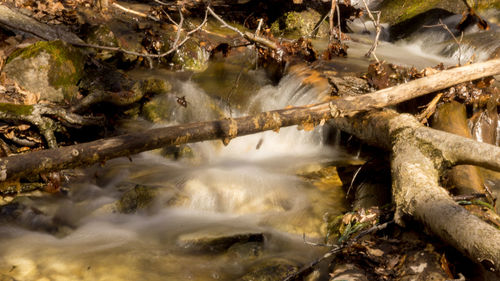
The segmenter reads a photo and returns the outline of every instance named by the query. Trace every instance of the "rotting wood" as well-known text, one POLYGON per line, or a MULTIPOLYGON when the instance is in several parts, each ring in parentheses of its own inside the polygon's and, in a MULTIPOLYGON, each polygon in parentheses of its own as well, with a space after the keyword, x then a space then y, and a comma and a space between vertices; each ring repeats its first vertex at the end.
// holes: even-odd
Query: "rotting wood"
MULTIPOLYGON (((281 127, 303 124, 318 124, 323 120, 354 115, 359 112, 397 104, 401 102, 449 87, 455 84, 488 76, 494 75, 500 72, 500 59, 484 62, 443 71, 420 79, 365 95, 338 99, 328 102, 266 112, 251 116, 187 124, 153 129, 138 133, 133 133, 71 146, 0 158, 0 181, 45 172, 83 166, 101 162, 117 157, 126 156, 161 147, 209 140, 220 139, 227 143, 232 138, 269 130, 277 130, 281 127)), ((488 155, 482 153, 476 156, 484 158, 477 159, 470 155, 461 155, 456 161, 470 162, 475 165, 484 162, 483 167, 500 170, 497 159, 485 159, 493 154, 486 148, 488 155)), ((371 141, 380 146, 384 144, 387 149, 391 148, 389 143, 385 143, 386 139, 379 139, 375 138, 371 141)), ((361 131, 365 130, 364 125, 356 128, 361 131)), ((477 150, 484 150, 482 145, 477 150)))

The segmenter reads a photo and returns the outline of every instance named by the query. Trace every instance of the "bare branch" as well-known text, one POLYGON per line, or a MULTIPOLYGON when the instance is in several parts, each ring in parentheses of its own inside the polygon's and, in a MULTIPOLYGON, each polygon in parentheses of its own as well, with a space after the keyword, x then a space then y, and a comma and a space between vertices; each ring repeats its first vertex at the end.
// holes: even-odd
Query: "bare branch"
POLYGON ((212 10, 210 6, 208 6, 207 9, 213 17, 223 24, 223 27, 230 29, 239 34, 241 37, 246 38, 245 34, 238 29, 228 24, 219 16, 212 10))
POLYGON ((208 15, 208 11, 205 12, 205 17, 202 23, 192 30, 186 33, 186 37, 180 42, 178 42, 180 39, 180 35, 184 19, 182 14, 180 11, 181 19, 179 23, 175 23, 178 29, 175 40, 173 46, 169 50, 165 52, 160 54, 156 54, 142 53, 126 50, 120 47, 112 47, 96 45, 83 43, 72 43, 73 45, 81 47, 86 47, 113 51, 120 52, 132 55, 149 58, 161 58, 166 56, 174 52, 184 44, 191 38, 190 35, 196 32, 202 28, 206 24, 208 15))
POLYGON ((459 41, 450 29, 449 29, 447 25, 443 23, 441 19, 439 19, 439 24, 433 25, 424 25, 423 27, 427 28, 436 27, 441 27, 444 29, 451 35, 455 42, 458 46, 458 53, 459 51, 458 60, 458 65, 461 66, 462 49, 462 45, 461 45, 463 37, 463 31, 461 31, 461 34, 460 39, 459 41))
MULTIPOLYGON (((329 17, 330 33, 329 40, 329 44, 331 44, 333 40, 334 34, 334 22, 333 24, 334 18, 334 13, 337 1, 336 0, 332 0, 331 3, 331 5, 329 17)), ((340 17, 339 15, 338 17, 340 17)))
POLYGON ((151 19, 155 21, 159 21, 161 20, 156 17, 154 17, 150 15, 140 12, 130 9, 116 3, 112 3, 112 6, 117 8, 125 12, 138 16, 151 19))
POLYGON ((362 0, 367 11, 368 15, 372 21, 376 30, 376 34, 373 45, 372 46, 369 51, 365 54, 365 57, 370 57, 370 55, 374 55, 373 56, 378 63, 380 61, 379 60, 375 53, 376 49, 378 45, 378 42, 381 31, 380 18, 381 12, 379 11, 375 13, 377 13, 377 17, 376 21, 375 19, 367 4, 365 0, 362 0))

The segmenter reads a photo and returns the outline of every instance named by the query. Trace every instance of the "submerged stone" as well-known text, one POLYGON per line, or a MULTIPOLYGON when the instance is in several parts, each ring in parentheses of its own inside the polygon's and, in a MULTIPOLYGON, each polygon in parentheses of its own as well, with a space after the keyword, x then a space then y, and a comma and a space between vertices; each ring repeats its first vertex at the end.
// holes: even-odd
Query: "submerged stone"
POLYGON ((41 41, 22 49, 16 51, 10 55, 4 68, 5 73, 22 87, 31 92, 40 93, 40 101, 61 102, 64 100, 71 100, 77 95, 78 91, 77 82, 82 78, 85 57, 79 49, 58 40, 59 41, 41 41))
POLYGON ((153 201, 157 194, 156 190, 150 187, 138 185, 133 188, 125 192, 122 197, 117 203, 117 208, 119 212, 124 213, 131 213, 135 212, 140 209, 144 209, 149 207, 152 205, 153 201))
POLYGON ((263 261, 253 266, 248 273, 247 273, 238 280, 243 281, 278 281, 284 280, 288 276, 298 271, 299 269, 298 265, 288 260, 281 258, 272 258, 263 261))
POLYGON ((250 231, 233 230, 228 228, 209 228, 196 232, 180 235, 177 240, 177 245, 182 248, 190 252, 215 253, 220 253, 226 251, 232 246, 238 243, 260 242, 260 243, 264 241, 264 234, 250 231))

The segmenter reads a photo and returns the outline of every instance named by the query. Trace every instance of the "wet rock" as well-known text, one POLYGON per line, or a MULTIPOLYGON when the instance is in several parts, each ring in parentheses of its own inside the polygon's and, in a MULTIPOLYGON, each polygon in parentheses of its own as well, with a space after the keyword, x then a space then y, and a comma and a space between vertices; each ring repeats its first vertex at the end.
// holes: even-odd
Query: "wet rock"
POLYGON ((158 95, 152 98, 143 105, 140 115, 147 120, 154 123, 158 123, 162 121, 168 121, 172 120, 172 114, 179 105, 178 105, 176 101, 177 97, 168 94, 166 95, 158 95))
POLYGON ((263 243, 261 242, 241 242, 233 245, 228 249, 227 253, 229 257, 237 259, 254 259, 260 256, 261 256, 263 248, 263 243))
POLYGON ((121 198, 116 204, 117 210, 122 213, 133 213, 141 209, 145 209, 151 206, 157 194, 157 190, 153 188, 140 185, 138 185, 133 188, 127 191, 123 194, 121 198))
POLYGON ((250 63, 250 55, 246 56, 244 54, 240 55, 231 55, 219 61, 211 61, 205 71, 193 75, 192 79, 208 94, 213 97, 221 99, 231 107, 239 109, 246 105, 251 97, 262 87, 270 81, 265 76, 265 71, 251 70, 250 63))
POLYGON ((361 268, 354 264, 337 264, 331 274, 331 278, 330 281, 350 280, 351 281, 368 281, 365 271, 361 268))
POLYGON ((61 236, 68 232, 70 227, 67 223, 61 221, 56 217, 51 216, 31 205, 35 204, 29 198, 22 196, 24 197, 18 197, 9 203, 0 207, 0 223, 4 224, 8 223, 17 225, 31 230, 42 231, 61 236))
MULTIPOLYGON (((84 40, 89 44, 111 47, 119 47, 118 40, 112 30, 106 25, 99 25, 88 28, 90 29, 84 33, 89 35, 84 40)), ((96 52, 95 58, 102 60, 107 60, 113 57, 119 53, 107 50, 96 50, 97 54, 96 52)))
POLYGON ((179 68, 183 70, 188 70, 197 72, 204 71, 208 66, 208 62, 210 53, 204 49, 201 45, 199 40, 195 38, 192 38, 179 48, 179 49, 175 51, 171 61, 175 69, 179 68))
POLYGON ((79 101, 72 107, 72 111, 79 112, 83 111, 95 104, 104 102, 119 106, 127 106, 137 102, 146 96, 153 96, 168 93, 171 89, 171 84, 163 79, 150 78, 139 81, 132 79, 120 71, 113 67, 105 64, 91 65, 86 68, 86 74, 78 84, 83 93, 88 93, 85 97, 79 101))
MULTIPOLYGON (((444 19, 455 14, 443 9, 435 8, 413 16, 405 20, 401 21, 396 24, 392 25, 389 30, 390 41, 396 41, 402 39, 407 38, 417 33, 424 32, 432 30, 423 26, 437 25, 440 19, 444 19)), ((445 32, 445 30, 441 27, 435 27, 432 29, 445 32)))
POLYGON ((30 46, 16 51, 10 55, 4 68, 4 71, 8 77, 14 80, 21 86, 29 91, 40 94, 40 100, 44 101, 59 102, 66 100, 71 101, 78 93, 78 89, 77 84, 83 74, 85 55, 78 49, 61 41, 40 41, 30 46))
MULTIPOLYGON (((285 14, 277 20, 271 25, 271 30, 275 35, 280 36, 295 36, 299 37, 311 35, 316 25, 321 19, 321 14, 311 9, 309 9, 301 12, 289 12, 285 14)), ((317 33, 317 37, 325 37, 328 35, 329 29, 327 22, 323 22, 320 26, 317 33)))
POLYGON ((386 22, 392 25, 399 23, 436 8, 448 11, 452 13, 459 14, 466 10, 465 4, 461 1, 448 0, 442 1, 429 1, 407 0, 385 0, 375 9, 381 11, 381 21, 386 22))
POLYGON ((258 242, 263 243, 265 234, 238 230, 234 230, 226 228, 213 228, 211 229, 206 229, 196 232, 180 235, 177 240, 177 245, 185 250, 189 252, 214 253, 220 253, 226 251, 232 246, 238 243, 258 242))
POLYGON ((471 60, 476 61, 481 61, 500 57, 500 35, 500 31, 496 30, 489 30, 482 32, 477 32, 464 35, 461 42, 461 52, 459 52, 458 46, 454 40, 450 38, 450 39, 442 43, 443 47, 440 53, 445 56, 458 58, 461 54, 461 63, 464 64, 471 60))
POLYGON ((298 271, 299 269, 298 265, 288 260, 280 258, 270 258, 272 259, 265 260, 251 267, 250 271, 237 280, 244 281, 279 281, 283 280, 288 276, 298 271))
POLYGON ((177 145, 175 146, 170 146, 166 147, 161 150, 161 155, 167 158, 175 159, 184 158, 192 158, 194 157, 194 153, 192 149, 189 145, 177 145))
POLYGON ((145 119, 155 123, 164 122, 188 123, 198 121, 205 121, 219 119, 226 117, 225 113, 221 108, 217 101, 206 95, 193 83, 185 83, 179 88, 175 89, 170 93, 157 95, 153 97, 142 106, 140 114, 145 119))

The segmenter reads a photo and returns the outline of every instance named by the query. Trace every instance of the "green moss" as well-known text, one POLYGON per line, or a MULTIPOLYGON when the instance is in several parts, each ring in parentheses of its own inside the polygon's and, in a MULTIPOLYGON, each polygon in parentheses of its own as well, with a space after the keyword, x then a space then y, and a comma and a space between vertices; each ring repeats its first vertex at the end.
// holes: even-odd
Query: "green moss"
POLYGON ((497 1, 486 0, 478 1, 476 9, 480 11, 491 9, 495 9, 499 10, 500 8, 500 1, 496 0, 497 1))
POLYGON ((149 93, 154 94, 164 94, 170 91, 171 89, 171 84, 166 81, 161 79, 157 79, 151 78, 152 79, 147 79, 142 82, 142 91, 147 94, 149 93))
POLYGON ((0 112, 2 112, 13 115, 18 116, 23 116, 29 115, 31 114, 33 110, 33 106, 31 105, 23 105, 7 103, 0 103, 0 112))
POLYGON ((389 0, 383 2, 381 9, 382 11, 381 18, 383 22, 388 22, 393 24, 398 23, 411 18, 421 13, 431 9, 435 7, 441 1, 437 0, 422 1, 414 0, 389 0))
POLYGON ((63 94, 67 97, 75 92, 76 88, 75 87, 82 75, 84 64, 84 56, 78 49, 67 44, 59 40, 55 41, 40 41, 28 47, 16 51, 8 58, 7 63, 16 58, 21 58, 26 59, 33 58, 44 52, 50 55, 51 63, 50 61, 49 78, 49 84, 55 88, 62 88, 63 94))
MULTIPOLYGON (((321 15, 317 12, 310 9, 299 12, 288 12, 286 13, 276 21, 272 23, 271 27, 271 31, 276 35, 283 35, 294 37, 308 36, 313 32, 314 28, 320 19, 321 19, 321 15)), ((323 38, 328 32, 328 28, 326 22, 322 22, 316 35, 323 38)))

